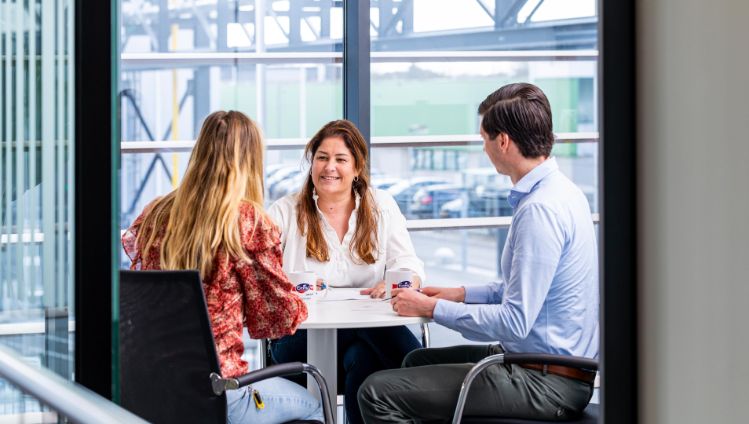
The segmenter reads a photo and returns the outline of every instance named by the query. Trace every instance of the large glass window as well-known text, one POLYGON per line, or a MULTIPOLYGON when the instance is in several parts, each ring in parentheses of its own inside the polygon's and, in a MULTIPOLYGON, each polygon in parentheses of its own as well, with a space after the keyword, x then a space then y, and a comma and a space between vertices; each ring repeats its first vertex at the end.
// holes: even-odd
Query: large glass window
MULTIPOLYGON (((486 282, 499 276, 499 257, 512 214, 506 200, 512 182, 498 174, 483 152, 478 130, 477 105, 491 92, 506 83, 520 81, 535 83, 547 93, 552 105, 557 142, 553 152, 563 172, 583 189, 595 215, 598 202, 597 10, 595 0, 534 0, 514 2, 496 2, 476 0, 381 0, 370 3, 371 66, 370 70, 371 168, 373 186, 391 192, 407 219, 416 248, 427 264, 427 284, 446 285, 486 282)), ((267 202, 298 190, 306 172, 301 150, 308 139, 324 122, 343 117, 343 1, 304 2, 272 0, 220 1, 195 4, 122 0, 121 92, 122 102, 122 228, 127 227, 148 201, 173 189, 178 184, 199 126, 207 113, 219 109, 236 109, 246 113, 261 124, 267 140, 266 175, 267 202)), ((444 339, 434 336, 435 345, 464 342, 447 331, 444 339)))
MULTIPOLYGON (((28 361, 48 368, 69 379, 73 376, 73 216, 74 126, 73 91, 74 85, 73 54, 73 1, 18 1, 0 3, 0 167, 0 342, 16 350, 28 361)), ((0 382, 0 416, 14 415, 19 420, 33 419, 25 413, 38 414, 41 410, 39 404, 5 382, 0 382)))
MULTIPOLYGON (((429 177, 436 183, 449 183, 439 194, 445 202, 458 197, 455 185, 462 187, 468 200, 452 202, 444 211, 435 202, 431 214, 411 212, 410 204, 420 202, 418 198, 403 199, 416 193, 409 191, 391 193, 397 197, 404 213, 410 218, 429 218, 495 216, 510 214, 509 210, 481 207, 499 196, 504 199, 511 184, 508 179, 496 178, 496 173, 482 149, 478 131, 479 120, 476 111, 479 103, 490 93, 504 84, 519 81, 531 82, 541 87, 550 99, 558 141, 553 151, 563 171, 585 191, 591 203, 591 208, 596 209, 597 136, 594 93, 596 74, 595 53, 585 52, 566 61, 547 60, 528 62, 519 55, 513 63, 504 58, 498 59, 490 52, 471 52, 472 62, 420 62, 419 52, 413 52, 413 62, 390 62, 387 55, 373 53, 372 78, 372 124, 375 146, 379 137, 389 140, 397 140, 402 149, 376 149, 373 154, 373 170, 403 180, 402 187, 415 178, 417 184, 427 184, 420 178, 429 177), (489 185, 503 193, 487 192, 489 185)), ((429 61, 440 55, 434 52, 429 61)), ((409 53, 397 52, 401 58, 409 53)))
MULTIPOLYGON (((300 148, 313 133, 326 122, 342 117, 342 76, 340 45, 343 30, 342 9, 331 0, 304 6, 299 2, 238 0, 226 2, 205 2, 198 6, 183 2, 160 2, 122 1, 121 85, 122 119, 122 229, 126 228, 149 201, 172 190, 178 183, 189 158, 189 151, 205 116, 212 111, 234 109, 245 113, 262 126, 268 149, 266 161, 268 177, 273 173, 288 186, 300 172, 300 148)), ((271 200, 296 187, 284 187, 282 191, 274 190, 268 193, 271 200)))
MULTIPOLYGON (((593 214, 598 211, 598 119, 597 100, 598 70, 597 13, 595 0, 535 0, 512 2, 493 2, 470 0, 402 0, 371 3, 371 83, 372 167, 375 177, 394 197, 408 221, 412 239, 426 266, 428 285, 449 286, 481 284, 500 278, 500 258, 512 214, 507 198, 512 184, 508 177, 498 174, 482 149, 477 108, 487 95, 508 82, 531 82, 545 91, 551 103, 557 142, 553 150, 562 171, 580 187, 588 198, 593 214)), ((457 333, 435 325, 432 341, 436 347, 468 342, 457 333)))
MULTIPOLYGON (((200 2, 151 2, 121 0, 122 20, 120 93, 122 120, 121 228, 127 228, 147 204, 157 196, 168 193, 175 188, 184 172, 192 145, 205 116, 216 110, 240 110, 258 122, 264 133, 266 144, 266 203, 298 190, 304 175, 301 150, 309 137, 326 122, 343 117, 342 59, 343 11, 340 3, 332 0, 311 2, 259 0, 200 2)), ((247 355, 255 356, 254 343, 248 342, 247 355)), ((123 254, 123 266, 128 264, 123 254)))

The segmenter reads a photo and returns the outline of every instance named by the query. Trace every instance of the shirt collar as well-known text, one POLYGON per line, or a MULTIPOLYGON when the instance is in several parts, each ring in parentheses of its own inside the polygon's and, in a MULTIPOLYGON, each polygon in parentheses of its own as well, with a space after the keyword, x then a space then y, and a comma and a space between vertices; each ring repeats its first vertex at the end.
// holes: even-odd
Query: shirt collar
POLYGON ((534 190, 540 181, 553 172, 559 170, 555 157, 551 157, 534 168, 519 180, 511 190, 508 199, 508 201, 514 210, 519 203, 521 199, 534 190))

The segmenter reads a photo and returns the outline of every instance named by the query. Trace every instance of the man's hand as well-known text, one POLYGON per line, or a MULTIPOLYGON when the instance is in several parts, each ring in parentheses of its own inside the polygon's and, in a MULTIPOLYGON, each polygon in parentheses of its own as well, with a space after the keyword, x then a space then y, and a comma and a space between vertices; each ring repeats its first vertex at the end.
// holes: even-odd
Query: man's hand
POLYGON ((432 318, 434 309, 438 298, 425 295, 418 291, 413 289, 393 289, 392 293, 393 297, 390 301, 393 309, 398 315, 405 316, 420 316, 432 318))
POLYGON ((359 294, 366 295, 370 295, 371 298, 383 298, 385 294, 385 281, 380 281, 371 288, 361 290, 359 294))
POLYGON ((456 302, 465 302, 465 288, 463 287, 450 288, 430 287, 426 287, 421 289, 421 293, 427 296, 432 297, 439 299, 443 299, 456 302))

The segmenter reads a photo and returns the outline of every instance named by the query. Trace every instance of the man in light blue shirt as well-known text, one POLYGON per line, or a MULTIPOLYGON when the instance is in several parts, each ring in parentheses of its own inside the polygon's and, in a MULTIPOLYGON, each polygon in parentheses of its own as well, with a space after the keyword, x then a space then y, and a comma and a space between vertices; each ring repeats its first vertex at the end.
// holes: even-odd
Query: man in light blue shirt
MULTIPOLYGON (((589 205, 582 191, 560 172, 555 159, 550 157, 553 140, 551 109, 545 94, 536 86, 529 84, 509 84, 492 93, 479 107, 484 150, 499 173, 510 176, 514 186, 507 200, 513 208, 513 219, 502 255, 502 282, 487 285, 452 288, 424 288, 421 293, 413 290, 396 290, 391 301, 394 311, 404 316, 426 316, 472 340, 500 342, 490 346, 460 346, 438 349, 421 349, 407 356, 401 369, 384 371, 371 375, 359 390, 359 401, 365 423, 379 423, 444 420, 452 415, 463 378, 474 363, 490 355, 505 352, 542 353, 598 358, 598 264, 596 240, 589 205)), ((475 380, 464 414, 557 420, 570 418, 584 409, 591 396, 594 373, 566 367, 550 366, 546 368, 528 365, 493 365, 475 380)))

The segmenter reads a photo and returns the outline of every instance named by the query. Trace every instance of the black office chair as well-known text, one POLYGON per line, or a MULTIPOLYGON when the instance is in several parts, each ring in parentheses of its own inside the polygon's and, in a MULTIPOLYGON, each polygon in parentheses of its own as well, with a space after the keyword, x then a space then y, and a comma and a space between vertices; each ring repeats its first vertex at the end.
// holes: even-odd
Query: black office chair
MULTIPOLYGON (((541 354, 506 353, 490 356, 478 362, 467 374, 462 385, 452 422, 454 424, 539 424, 548 423, 548 421, 531 420, 514 418, 482 417, 463 416, 463 412, 471 384, 477 375, 490 366, 501 364, 535 364, 560 365, 594 371, 598 370, 598 363, 592 359, 568 356, 541 354)), ((580 416, 565 422, 577 424, 593 424, 599 422, 599 404, 589 404, 580 416)))
MULTIPOLYGON (((281 364, 263 368, 235 378, 224 379, 220 375, 220 369, 200 278, 197 271, 120 271, 120 310, 119 333, 121 406, 153 423, 175 423, 194 422, 223 424, 227 422, 227 407, 225 391, 242 387, 267 378, 303 373, 312 374, 319 386, 326 423, 332 423, 332 409, 325 380, 314 366, 302 363, 281 364)), ((297 421, 294 423, 319 423, 316 421, 297 421)))

